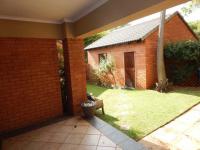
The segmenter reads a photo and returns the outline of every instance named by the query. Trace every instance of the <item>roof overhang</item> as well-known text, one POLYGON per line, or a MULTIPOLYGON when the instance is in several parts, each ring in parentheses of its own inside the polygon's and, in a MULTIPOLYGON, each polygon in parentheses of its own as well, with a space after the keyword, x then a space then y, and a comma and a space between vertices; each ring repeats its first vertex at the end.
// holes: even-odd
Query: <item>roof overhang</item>
POLYGON ((0 19, 19 20, 24 21, 28 21, 44 23, 52 23, 59 24, 65 22, 74 22, 78 20, 84 16, 88 14, 108 1, 109 0, 58 0, 60 1, 52 0, 1 0, 0 5, 0 19))
POLYGON ((53 0, 22 0, 18 1, 14 0, 1 0, 0 9, 0 37, 30 37, 53 38, 62 38, 69 34, 65 32, 63 36, 63 30, 68 29, 68 24, 70 24, 70 31, 73 31, 73 37, 85 37, 95 33, 115 27, 124 24, 128 22, 174 6, 189 1, 187 0, 150 0, 146 1, 136 0, 61 0, 57 1, 53 0))

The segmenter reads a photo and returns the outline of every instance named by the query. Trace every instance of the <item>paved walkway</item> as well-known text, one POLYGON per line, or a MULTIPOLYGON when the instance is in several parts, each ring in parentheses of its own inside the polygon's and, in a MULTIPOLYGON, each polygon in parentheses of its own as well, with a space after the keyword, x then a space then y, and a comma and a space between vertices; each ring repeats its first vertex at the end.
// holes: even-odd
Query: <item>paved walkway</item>
POLYGON ((168 124, 152 133, 141 140, 140 143, 144 144, 149 150, 200 150, 200 104, 199 104, 184 114, 168 124))

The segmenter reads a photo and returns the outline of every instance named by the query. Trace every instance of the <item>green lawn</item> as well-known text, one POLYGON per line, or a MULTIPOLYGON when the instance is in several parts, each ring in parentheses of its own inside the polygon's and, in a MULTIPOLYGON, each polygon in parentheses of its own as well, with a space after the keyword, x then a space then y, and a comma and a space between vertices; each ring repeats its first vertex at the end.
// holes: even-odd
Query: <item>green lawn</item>
POLYGON ((106 115, 102 115, 100 111, 96 114, 101 118, 112 125, 121 130, 136 140, 140 139, 154 130, 165 124, 191 107, 196 104, 200 102, 200 89, 192 88, 178 88, 168 93, 159 93, 155 91, 151 90, 129 90, 111 89, 100 87, 94 85, 88 84, 87 87, 88 92, 93 93, 93 95, 98 97, 104 100, 105 110, 106 115))

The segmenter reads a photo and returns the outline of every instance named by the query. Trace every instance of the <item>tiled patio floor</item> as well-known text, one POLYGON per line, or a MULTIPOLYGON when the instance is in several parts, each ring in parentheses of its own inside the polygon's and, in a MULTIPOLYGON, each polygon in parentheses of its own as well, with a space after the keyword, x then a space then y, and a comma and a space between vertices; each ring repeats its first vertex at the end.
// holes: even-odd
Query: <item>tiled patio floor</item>
POLYGON ((152 133, 141 140, 140 143, 144 144, 149 150, 200 150, 200 104, 199 104, 184 114, 168 124, 152 133))
POLYGON ((98 130, 95 128, 88 122, 84 120, 79 117, 75 117, 73 118, 67 119, 35 130, 4 140, 2 146, 3 150, 120 150, 122 149, 104 135, 98 130))
POLYGON ((39 128, 4 140, 2 146, 2 150, 123 150, 145 150, 144 145, 150 150, 200 150, 200 104, 199 104, 183 115, 179 117, 170 123, 159 129, 154 132, 141 140, 140 144, 131 139, 127 136, 103 121, 96 117, 92 119, 87 121, 79 117, 67 118, 63 120, 50 125, 39 128))
POLYGON ((122 149, 118 146, 108 138, 102 134, 102 133, 87 122, 79 117, 75 117, 73 118, 67 119, 35 130, 13 137, 7 139, 3 141, 2 148, 3 146, 3 150, 120 150, 122 149))

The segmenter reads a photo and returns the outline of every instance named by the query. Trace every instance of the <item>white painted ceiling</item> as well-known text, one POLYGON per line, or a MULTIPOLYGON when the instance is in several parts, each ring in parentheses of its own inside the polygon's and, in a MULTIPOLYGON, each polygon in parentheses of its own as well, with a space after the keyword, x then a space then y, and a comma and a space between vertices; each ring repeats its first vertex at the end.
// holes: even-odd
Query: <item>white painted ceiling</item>
POLYGON ((0 0, 0 18, 3 19, 9 19, 18 20, 31 21, 44 22, 59 23, 63 21, 64 20, 67 22, 72 22, 77 20, 86 15, 103 4, 109 0, 0 0))

